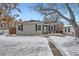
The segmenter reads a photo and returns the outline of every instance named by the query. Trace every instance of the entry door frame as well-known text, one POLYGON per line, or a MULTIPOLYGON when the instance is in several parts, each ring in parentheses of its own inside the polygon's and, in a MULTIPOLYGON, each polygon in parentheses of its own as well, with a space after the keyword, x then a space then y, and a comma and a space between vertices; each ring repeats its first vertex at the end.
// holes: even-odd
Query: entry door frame
POLYGON ((50 25, 49 24, 45 24, 44 26, 43 24, 43 34, 47 34, 50 33, 50 25), (45 29, 45 27, 46 27, 46 28, 45 29))

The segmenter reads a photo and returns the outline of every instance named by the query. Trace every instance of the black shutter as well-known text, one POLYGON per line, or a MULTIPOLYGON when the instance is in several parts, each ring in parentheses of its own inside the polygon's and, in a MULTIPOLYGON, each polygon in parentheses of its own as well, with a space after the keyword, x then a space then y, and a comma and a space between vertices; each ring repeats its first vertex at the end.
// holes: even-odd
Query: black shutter
POLYGON ((50 24, 48 29, 49 29, 50 32, 50 24))
POLYGON ((50 24, 49 26, 49 34, 51 30, 50 28, 50 24))
POLYGON ((23 24, 21 24, 21 31, 23 31, 23 24))
POLYGON ((65 28, 65 33, 66 31, 66 26, 65 28))
POLYGON ((35 31, 37 31, 37 24, 35 24, 35 31))
POLYGON ((56 28, 54 24, 54 31, 56 30, 55 27, 56 28))

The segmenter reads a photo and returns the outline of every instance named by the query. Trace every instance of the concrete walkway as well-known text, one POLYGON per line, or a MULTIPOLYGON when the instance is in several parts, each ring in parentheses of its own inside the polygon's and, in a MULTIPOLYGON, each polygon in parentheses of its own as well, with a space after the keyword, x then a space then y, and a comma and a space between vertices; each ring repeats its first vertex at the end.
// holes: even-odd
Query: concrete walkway
POLYGON ((54 42, 50 41, 49 36, 65 36, 62 34, 49 34, 45 35, 41 35, 44 37, 48 39, 49 45, 54 56, 63 56, 59 50, 53 43, 54 42))
POLYGON ((55 45, 49 41, 49 45, 54 56, 63 56, 59 50, 60 49, 57 49, 55 45))

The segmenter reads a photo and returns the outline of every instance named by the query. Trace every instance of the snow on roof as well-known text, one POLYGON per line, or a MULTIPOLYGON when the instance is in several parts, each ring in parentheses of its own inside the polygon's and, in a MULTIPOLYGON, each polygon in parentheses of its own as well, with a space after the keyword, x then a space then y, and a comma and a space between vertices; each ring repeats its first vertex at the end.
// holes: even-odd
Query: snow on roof
POLYGON ((65 25, 67 26, 63 26, 66 27, 72 27, 72 25, 65 25))

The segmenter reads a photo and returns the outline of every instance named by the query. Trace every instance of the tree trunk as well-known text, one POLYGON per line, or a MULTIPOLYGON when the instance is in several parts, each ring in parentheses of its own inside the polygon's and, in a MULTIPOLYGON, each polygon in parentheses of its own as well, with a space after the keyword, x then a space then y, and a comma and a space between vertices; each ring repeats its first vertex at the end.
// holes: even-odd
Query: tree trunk
POLYGON ((77 37, 78 39, 79 35, 79 31, 78 26, 75 20, 75 16, 71 8, 67 2, 66 5, 67 9, 69 12, 70 16, 69 23, 73 26, 75 33, 75 37, 77 37))
POLYGON ((70 24, 73 26, 75 33, 75 37, 77 37, 78 39, 79 35, 79 27, 76 22, 72 20, 71 22, 70 20, 70 24))
POLYGON ((75 37, 79 37, 79 28, 77 27, 78 28, 74 28, 75 33, 75 37))

